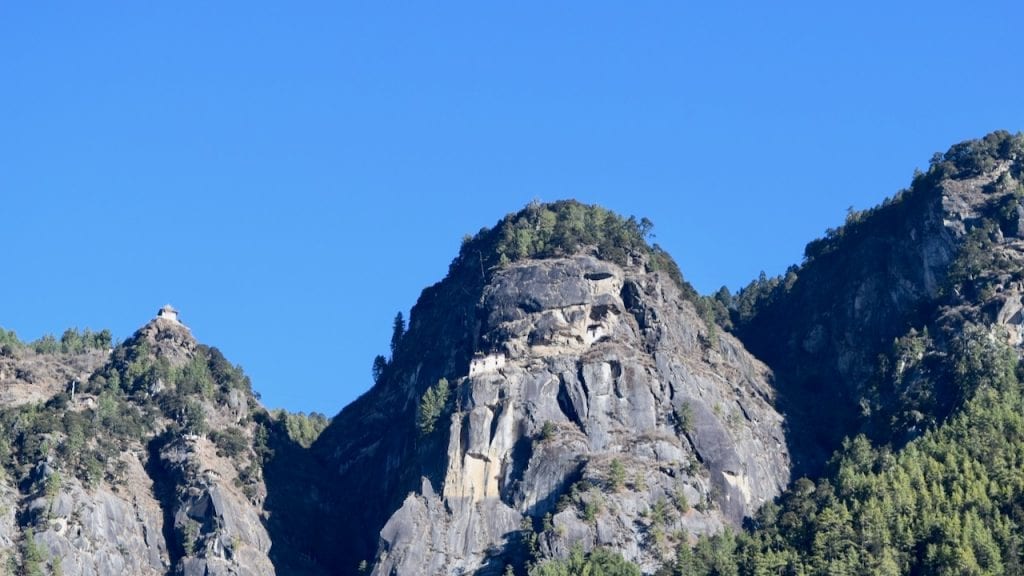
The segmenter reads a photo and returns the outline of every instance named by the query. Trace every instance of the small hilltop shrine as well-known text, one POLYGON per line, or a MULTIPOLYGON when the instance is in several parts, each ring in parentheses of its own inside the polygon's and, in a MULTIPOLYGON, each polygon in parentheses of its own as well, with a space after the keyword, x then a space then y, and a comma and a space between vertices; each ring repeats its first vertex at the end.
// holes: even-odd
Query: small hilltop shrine
POLYGON ((180 324, 179 316, 177 310, 173 308, 170 304, 167 304, 158 310, 157 315, 157 319, 162 319, 179 324, 180 324))

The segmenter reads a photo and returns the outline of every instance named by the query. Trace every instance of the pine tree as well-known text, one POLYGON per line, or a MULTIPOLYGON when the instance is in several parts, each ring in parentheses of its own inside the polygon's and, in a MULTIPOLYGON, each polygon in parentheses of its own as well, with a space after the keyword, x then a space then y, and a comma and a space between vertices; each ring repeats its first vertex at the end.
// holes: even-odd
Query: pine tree
POLYGON ((391 354, 392 360, 396 357, 398 348, 405 333, 406 327, 405 321, 402 312, 398 312, 394 320, 393 327, 393 331, 390 345, 391 349, 391 354))

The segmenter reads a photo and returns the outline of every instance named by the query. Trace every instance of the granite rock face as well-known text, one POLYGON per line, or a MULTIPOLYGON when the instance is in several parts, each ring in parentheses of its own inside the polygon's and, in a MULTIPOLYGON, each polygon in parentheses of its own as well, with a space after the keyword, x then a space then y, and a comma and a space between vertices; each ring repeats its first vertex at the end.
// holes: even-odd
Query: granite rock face
POLYGON ((673 535, 683 529, 693 535, 718 531, 726 524, 736 526, 789 483, 789 464, 781 417, 773 408, 770 373, 731 336, 706 326, 670 279, 637 265, 621 266, 583 254, 574 257, 520 262, 497 271, 483 289, 479 305, 478 353, 454 385, 455 404, 441 427, 447 445, 435 456, 445 463, 443 473, 423 480, 384 525, 373 574, 499 573, 516 559, 516 545, 524 538, 536 538, 542 556, 565 556, 572 546, 612 546, 651 572, 674 550, 673 535))
POLYGON ((233 463, 217 454, 215 449, 206 438, 190 437, 176 440, 159 449, 159 466, 174 485, 175 497, 170 503, 170 510, 165 510, 172 518, 174 533, 179 536, 184 554, 180 561, 179 571, 187 576, 224 575, 235 574, 248 576, 275 574, 275 569, 268 556, 271 545, 270 538, 263 524, 262 511, 234 486, 237 475, 233 463))
POLYGON ((182 428, 181 413, 202 421, 211 436, 229 429, 250 443, 254 424, 246 418, 250 407, 247 390, 225 389, 223 405, 216 398, 217 374, 206 379, 207 394, 173 389, 177 386, 193 386, 204 378, 181 376, 196 364, 200 348, 185 325, 159 317, 141 328, 125 345, 133 351, 88 351, 77 354, 37 354, 23 348, 5 358, 13 373, 47 375, 43 381, 16 381, 13 388, 33 386, 26 394, 17 394, 0 405, 5 420, 25 429, 14 428, 0 482, 0 559, 27 571, 34 565, 70 576, 97 576, 113 574, 164 575, 267 575, 276 573, 269 558, 270 538, 264 525, 264 486, 248 465, 256 459, 247 445, 230 457, 223 456, 209 438, 182 428), (123 397, 114 387, 133 375, 139 375, 123 397), (31 446, 39 459, 33 462, 25 452, 31 446), (239 478, 247 471, 246 483, 239 478))
MULTIPOLYGON (((60 562, 64 574, 97 575, 120 573, 147 574, 166 574, 168 567, 168 556, 165 544, 160 534, 161 524, 160 505, 147 490, 134 490, 129 494, 106 485, 87 490, 77 478, 64 478, 47 463, 36 468, 44 483, 55 476, 60 477, 57 489, 50 493, 29 496, 26 510, 35 527, 34 540, 50 559, 51 564, 60 562)), ((141 464, 133 454, 124 454, 121 460, 125 465, 125 473, 140 487, 149 483, 141 464)))

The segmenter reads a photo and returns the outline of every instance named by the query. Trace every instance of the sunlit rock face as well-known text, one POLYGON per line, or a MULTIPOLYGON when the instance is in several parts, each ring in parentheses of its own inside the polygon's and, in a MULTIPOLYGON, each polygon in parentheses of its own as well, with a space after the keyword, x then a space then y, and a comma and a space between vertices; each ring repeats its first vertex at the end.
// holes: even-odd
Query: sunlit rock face
POLYGON ((621 266, 583 254, 572 257, 518 262, 496 272, 484 288, 478 304, 477 356, 453 385, 455 400, 441 427, 448 440, 435 456, 445 462, 443 472, 410 493, 382 530, 374 574, 500 573, 514 559, 525 528, 540 533, 537 545, 543 555, 564 556, 573 545, 614 547, 649 570, 661 565, 674 548, 674 533, 703 534, 734 525, 780 492, 789 479, 789 464, 781 417, 773 407, 769 371, 729 335, 708 327, 670 279, 637 263, 621 266), (650 538, 652 514, 656 514, 664 537, 650 538))

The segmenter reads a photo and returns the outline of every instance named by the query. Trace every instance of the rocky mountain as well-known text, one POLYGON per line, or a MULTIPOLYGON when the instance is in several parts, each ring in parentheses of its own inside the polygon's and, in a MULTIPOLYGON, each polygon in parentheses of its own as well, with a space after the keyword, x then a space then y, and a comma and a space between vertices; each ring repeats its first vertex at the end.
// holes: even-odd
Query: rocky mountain
POLYGON ((753 306, 750 311, 735 311, 737 334, 753 353, 774 369, 782 409, 786 414, 798 472, 816 474, 844 437, 862 432, 879 442, 900 445, 951 414, 959 397, 945 368, 921 364, 927 347, 932 359, 945 354, 971 326, 1007 333, 999 338, 1020 349, 1024 210, 1021 206, 1024 147, 1021 137, 999 131, 981 140, 964 142, 935 157, 928 173, 917 173, 911 186, 876 208, 848 215, 846 225, 807 245, 804 265, 791 268, 785 277, 754 283, 738 298, 753 306))
POLYGON ((576 574, 831 574, 1024 573, 1024 386, 1019 362, 1024 335, 1024 137, 998 132, 940 153, 909 188, 808 244, 805 260, 777 278, 762 277, 738 293, 699 297, 661 248, 647 244, 651 224, 571 201, 531 205, 466 239, 443 280, 423 291, 408 320, 397 318, 390 355, 374 362, 375 385, 320 430, 325 421, 263 409, 243 372, 211 347, 198 343, 170 308, 115 347, 108 334, 76 333, 27 345, 0 330, 0 571, 21 574, 576 574))
POLYGON ((199 345, 173 312, 167 309, 116 349, 39 353, 22 346, 5 346, 3 362, 17 377, 3 379, 6 392, 16 397, 3 405, 0 414, 0 452, 4 466, 0 482, 0 538, 4 564, 11 573, 95 575, 118 574, 267 574, 275 572, 268 554, 272 543, 260 515, 266 490, 260 474, 259 441, 251 412, 256 406, 246 378, 215 349, 199 345), (25 380, 37 387, 29 394, 21 393, 25 380))
POLYGON ((734 525, 779 493, 789 480, 789 465, 781 418, 772 406, 771 374, 731 336, 702 321, 688 297, 693 293, 661 253, 642 242, 642 223, 623 220, 599 208, 568 202, 530 207, 467 241, 445 280, 425 291, 411 314, 410 325, 377 386, 338 416, 314 447, 332 466, 341 494, 354 496, 341 507, 359 510, 359 523, 351 522, 339 542, 379 574, 500 573, 508 566, 522 567, 528 555, 564 556, 572 546, 612 546, 651 571, 663 562, 684 534, 702 534, 734 525), (425 399, 435 398, 429 431, 421 425, 425 399), (623 234, 610 244, 600 234, 623 234))
POLYGON ((876 208, 848 216, 846 224, 807 246, 805 262, 780 278, 755 282, 731 302, 738 333, 749 348, 773 368, 796 470, 817 478, 797 480, 778 502, 763 507, 739 539, 710 539, 694 572, 703 574, 713 561, 743 575, 767 570, 784 573, 941 574, 1020 574, 1024 569, 1024 516, 1020 505, 1024 498, 1024 366, 1021 362, 1024 259, 1021 200, 1024 196, 1024 135, 995 132, 982 139, 963 142, 934 157, 927 172, 916 174, 911 186, 876 208))

